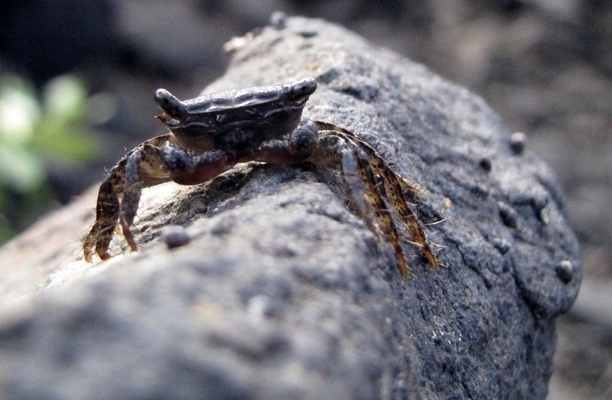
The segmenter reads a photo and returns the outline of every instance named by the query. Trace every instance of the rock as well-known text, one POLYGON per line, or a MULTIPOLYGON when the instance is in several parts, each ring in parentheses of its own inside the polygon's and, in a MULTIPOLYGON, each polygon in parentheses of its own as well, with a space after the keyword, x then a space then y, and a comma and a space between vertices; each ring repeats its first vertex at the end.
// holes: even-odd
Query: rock
POLYGON ((0 319, 0 394, 5 398, 52 399, 152 398, 269 399, 545 398, 554 348, 555 317, 569 309, 577 293, 581 277, 577 242, 567 224, 562 197, 551 171, 529 151, 528 143, 517 153, 515 140, 480 98, 390 51, 376 48, 344 29, 317 19, 290 18, 279 23, 276 15, 275 25, 230 42, 233 58, 227 74, 207 88, 207 92, 238 87, 285 83, 310 75, 320 83, 305 110, 306 116, 347 127, 368 142, 403 176, 428 192, 426 196, 411 200, 443 267, 434 272, 408 242, 405 247, 413 271, 409 280, 401 279, 389 244, 378 245, 366 224, 348 210, 336 173, 309 166, 241 165, 207 184, 190 187, 167 184, 145 191, 135 230, 142 251, 129 254, 119 237, 111 251, 126 254, 92 266, 81 260, 75 220, 80 223, 95 203, 91 193, 1 249, 3 277, 21 270, 21 279, 0 285, 2 312, 0 319))

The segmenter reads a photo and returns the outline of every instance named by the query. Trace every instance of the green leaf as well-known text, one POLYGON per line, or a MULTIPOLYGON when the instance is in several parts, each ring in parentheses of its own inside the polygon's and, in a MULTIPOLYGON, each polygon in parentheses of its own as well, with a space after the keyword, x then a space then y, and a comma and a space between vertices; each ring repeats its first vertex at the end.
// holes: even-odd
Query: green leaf
POLYGON ((18 192, 25 193, 32 191, 38 188, 45 179, 45 169, 43 164, 35 154, 21 146, 4 143, 0 142, 0 181, 11 187, 18 192))
POLYGON ((73 75, 64 75, 55 78, 48 82, 43 91, 43 101, 45 112, 51 117, 68 122, 72 122, 81 120, 85 114, 87 101, 87 92, 83 83, 80 79, 73 75))
POLYGON ((19 77, 14 75, 7 75, 0 80, 0 142, 25 143, 31 140, 34 133, 35 126, 40 116, 40 109, 33 88, 26 81, 19 77))

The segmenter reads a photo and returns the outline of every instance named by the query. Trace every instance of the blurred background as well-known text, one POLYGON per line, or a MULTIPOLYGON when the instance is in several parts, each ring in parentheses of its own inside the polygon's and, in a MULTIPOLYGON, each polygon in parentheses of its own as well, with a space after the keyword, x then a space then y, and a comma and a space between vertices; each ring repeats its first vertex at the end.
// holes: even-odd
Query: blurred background
POLYGON ((605 0, 342 0, 174 0, 11 0, 0 2, 0 222, 0 245, 45 213, 59 207, 104 177, 104 168, 111 168, 127 149, 164 130, 153 117, 157 112, 151 93, 163 86, 182 98, 192 97, 223 73, 230 57, 221 50, 225 42, 267 22, 272 11, 323 18, 343 25, 367 38, 373 44, 390 48, 481 95, 499 113, 511 131, 525 132, 528 146, 555 170, 566 193, 570 221, 582 245, 585 279, 576 307, 559 321, 558 347, 549 399, 612 399, 612 124, 612 2, 605 0))

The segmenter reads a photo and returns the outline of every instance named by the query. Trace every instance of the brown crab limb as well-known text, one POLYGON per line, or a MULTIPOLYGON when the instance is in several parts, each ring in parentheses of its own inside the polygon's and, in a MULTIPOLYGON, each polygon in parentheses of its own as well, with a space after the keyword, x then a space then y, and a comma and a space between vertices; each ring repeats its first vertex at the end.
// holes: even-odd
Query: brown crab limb
POLYGON ((308 160, 318 165, 340 166, 341 175, 351 206, 366 223, 371 231, 377 236, 378 241, 382 242, 381 230, 388 242, 392 245, 398 264, 398 268, 403 277, 409 277, 409 268, 400 241, 399 236, 390 213, 379 191, 376 187, 376 180, 366 155, 358 146, 333 132, 324 132, 321 137, 319 146, 308 160))
POLYGON ((375 213, 377 221, 385 236, 394 249, 395 256, 398 262, 398 267, 400 272, 405 279, 410 275, 410 268, 406 260, 406 257, 400 243, 400 239, 392 217, 386 205, 380 192, 376 186, 376 180, 374 174, 367 157, 360 149, 352 152, 357 164, 357 169, 367 189, 364 193, 364 197, 375 213))
POLYGON ((383 241, 381 227, 376 222, 378 215, 372 196, 368 196, 367 191, 373 187, 368 180, 370 176, 367 172, 359 169, 363 166, 358 161, 357 156, 345 141, 340 138, 337 138, 340 144, 339 149, 340 164, 341 166, 340 170, 346 194, 351 206, 366 223, 368 227, 376 236, 379 243, 383 241))
POLYGON ((152 146, 147 146, 143 145, 141 150, 135 150, 130 156, 127 161, 125 171, 125 184, 124 191, 121 202, 119 221, 121 226, 124 237, 132 251, 137 251, 137 245, 130 229, 136 214, 141 194, 143 184, 139 166, 140 162, 146 162, 143 155, 145 147, 155 148, 152 146))
MULTIPOLYGON (((383 180, 386 195, 399 215, 402 222, 410 234, 414 242, 418 245, 428 261, 436 269, 439 265, 437 259, 428 244, 425 233, 413 212, 408 205, 402 194, 402 188, 407 185, 411 188, 415 188, 407 184, 403 178, 398 175, 389 168, 384 166, 384 162, 376 152, 368 145, 364 142, 360 141, 354 141, 367 155, 369 164, 372 168, 383 180)), ((423 192, 419 189, 417 189, 419 194, 423 192)))
POLYGON ((158 147, 146 141, 128 155, 124 171, 124 178, 125 182, 121 202, 119 221, 124 236, 129 246, 133 251, 137 251, 137 246, 130 228, 135 218, 143 187, 148 187, 171 180, 166 168, 164 168, 163 155, 158 147))
POLYGON ((430 264, 437 269, 439 265, 436 256, 428 245, 425 233, 413 212, 408 205, 402 194, 401 182, 405 182, 402 178, 390 170, 383 169, 377 172, 383 179, 384 185, 386 189, 387 196, 393 205, 404 225, 410 234, 414 242, 421 247, 421 250, 430 264))
POLYGON ((199 156, 195 156, 166 142, 159 148, 145 143, 128 158, 125 175, 126 184, 121 205, 121 212, 120 221, 125 239, 132 250, 136 250, 137 246, 130 228, 136 215, 143 185, 150 186, 146 184, 171 180, 184 185, 192 185, 201 183, 211 179, 223 172, 227 168, 233 166, 235 162, 228 165, 229 156, 221 150, 206 152, 199 156))
POLYGON ((103 259, 109 258, 108 249, 115 227, 119 221, 126 241, 132 250, 137 250, 137 245, 130 228, 134 221, 143 188, 149 187, 172 180, 180 184, 191 185, 201 183, 211 179, 235 165, 237 158, 220 150, 211 151, 195 156, 170 144, 164 135, 145 142, 132 151, 114 167, 100 189, 97 204, 96 221, 84 243, 84 255, 86 261, 91 262, 94 251, 103 259), (161 141, 163 146, 158 147, 161 141))
POLYGON ((421 196, 425 193, 420 189, 407 183, 403 178, 391 170, 383 159, 369 145, 358 138, 352 133, 345 129, 332 124, 316 121, 315 123, 319 129, 330 129, 340 136, 357 145, 366 154, 370 165, 376 174, 382 178, 386 193, 393 206, 401 218, 402 222, 412 237, 414 243, 418 245, 428 261, 434 268, 438 268, 439 264, 435 255, 428 244, 425 233, 413 212, 408 205, 402 194, 402 188, 421 196))
MULTIPOLYGON (((125 202, 126 172, 127 164, 131 159, 133 163, 140 158, 137 154, 144 146, 154 148, 164 142, 174 141, 174 137, 168 133, 153 138, 142 144, 122 158, 115 167, 111 169, 108 176, 101 186, 99 190, 96 208, 96 219, 92 228, 85 240, 83 245, 85 261, 92 262, 94 250, 102 260, 111 258, 107 251, 117 224, 121 217, 123 206, 131 201, 125 202)), ((151 177, 140 185, 147 187, 168 181, 167 177, 166 176, 151 177)), ((120 222, 127 233, 126 237, 131 248, 134 249, 136 245, 133 239, 125 221, 120 222)))
MULTIPOLYGON (((381 171, 393 171, 384 160, 380 157, 376 151, 350 131, 341 127, 330 123, 319 121, 313 121, 318 130, 325 130, 334 131, 346 135, 350 141, 358 145, 367 155, 376 174, 381 175, 381 171)), ((409 191, 414 194, 421 196, 425 194, 424 191, 417 187, 410 184, 403 178, 396 174, 395 174, 399 183, 403 189, 409 191)))
POLYGON ((103 261, 111 257, 106 251, 109 245, 113 235, 117 219, 119 219, 120 203, 116 193, 114 183, 122 181, 115 172, 117 167, 115 167, 100 187, 96 207, 96 219, 94 224, 85 240, 83 245, 84 253, 84 257, 87 262, 92 262, 92 258, 95 248, 100 249, 96 252, 103 261))

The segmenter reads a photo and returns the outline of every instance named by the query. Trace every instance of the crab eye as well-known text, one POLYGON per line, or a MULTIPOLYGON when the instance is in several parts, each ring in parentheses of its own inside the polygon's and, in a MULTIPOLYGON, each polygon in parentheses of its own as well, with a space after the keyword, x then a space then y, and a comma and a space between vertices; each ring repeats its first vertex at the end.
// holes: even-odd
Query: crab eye
POLYGON ((174 118, 178 118, 185 114, 185 107, 182 101, 177 98, 168 91, 164 89, 158 89, 154 96, 155 103, 165 112, 174 118))
POLYGON ((315 79, 311 78, 307 78, 300 81, 294 83, 290 85, 290 93, 289 95, 292 100, 299 100, 307 97, 313 93, 316 90, 317 86, 315 79))

